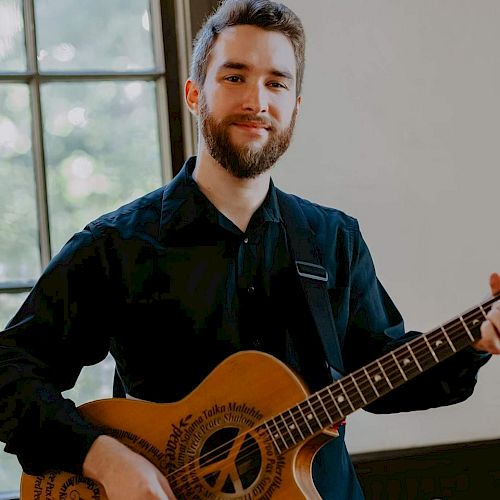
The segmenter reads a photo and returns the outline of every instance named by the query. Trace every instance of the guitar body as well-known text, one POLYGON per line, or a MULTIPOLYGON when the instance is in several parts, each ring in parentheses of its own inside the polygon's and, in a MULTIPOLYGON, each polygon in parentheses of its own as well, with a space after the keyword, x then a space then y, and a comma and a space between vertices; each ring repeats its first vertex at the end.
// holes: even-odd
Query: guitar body
MULTIPOLYGON (((79 409, 90 421, 104 428, 106 432, 147 458, 165 474, 178 499, 321 499, 312 482, 311 466, 314 456, 321 446, 339 434, 333 429, 320 432, 289 451, 279 454, 262 422, 303 401, 310 394, 302 381, 282 363, 271 356, 260 352, 248 351, 235 354, 224 361, 189 395, 179 402, 162 404, 122 399, 101 400, 82 405, 79 409)), ((63 472, 50 472, 40 476, 23 475, 21 483, 21 500, 92 500, 103 500, 107 498, 103 487, 87 478, 63 472)))

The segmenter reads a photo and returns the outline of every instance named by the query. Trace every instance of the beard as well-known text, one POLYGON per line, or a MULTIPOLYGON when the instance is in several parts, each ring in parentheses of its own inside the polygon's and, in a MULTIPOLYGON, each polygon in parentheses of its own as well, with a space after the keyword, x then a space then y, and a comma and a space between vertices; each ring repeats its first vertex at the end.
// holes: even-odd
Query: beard
POLYGON ((235 177, 245 179, 254 178, 271 168, 289 147, 293 133, 297 112, 297 105, 294 110, 288 127, 282 131, 276 131, 276 127, 267 118, 264 122, 262 118, 247 114, 231 115, 218 122, 210 113, 206 102, 201 94, 199 107, 201 131, 210 155, 226 170, 235 177), (269 126, 269 137, 266 143, 257 149, 248 145, 238 146, 232 142, 229 133, 229 126, 235 122, 242 123, 250 121, 255 122, 262 122, 265 126, 269 126))

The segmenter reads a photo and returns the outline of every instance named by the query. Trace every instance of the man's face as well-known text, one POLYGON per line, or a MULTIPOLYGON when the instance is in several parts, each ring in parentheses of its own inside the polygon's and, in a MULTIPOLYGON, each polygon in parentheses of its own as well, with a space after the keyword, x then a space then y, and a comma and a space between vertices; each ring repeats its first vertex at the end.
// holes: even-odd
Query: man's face
POLYGON ((296 98, 296 62, 291 42, 282 34, 247 25, 241 25, 225 29, 218 37, 211 54, 205 82, 199 96, 199 113, 202 138, 210 155, 237 178, 252 178, 269 169, 287 149, 290 143, 300 98, 296 98))

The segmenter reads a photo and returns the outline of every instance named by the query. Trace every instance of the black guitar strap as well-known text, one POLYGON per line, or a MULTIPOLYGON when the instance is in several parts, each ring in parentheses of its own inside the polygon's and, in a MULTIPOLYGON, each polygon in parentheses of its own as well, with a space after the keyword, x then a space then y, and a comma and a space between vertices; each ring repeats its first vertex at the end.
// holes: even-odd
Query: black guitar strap
POLYGON ((322 264, 314 233, 303 211, 295 197, 287 194, 277 189, 278 200, 283 217, 291 253, 305 297, 321 340, 327 362, 333 371, 332 376, 336 379, 344 373, 340 347, 327 290, 328 273, 322 264))

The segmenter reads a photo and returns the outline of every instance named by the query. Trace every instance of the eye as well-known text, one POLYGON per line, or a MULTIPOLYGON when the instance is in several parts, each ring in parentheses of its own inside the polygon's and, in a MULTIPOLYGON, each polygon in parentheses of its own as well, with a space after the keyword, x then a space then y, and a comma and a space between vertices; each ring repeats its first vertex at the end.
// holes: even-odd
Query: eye
POLYGON ((223 78, 225 79, 223 80, 233 83, 237 83, 243 81, 243 78, 239 75, 231 75, 223 78))
POLYGON ((279 89, 288 89, 288 88, 284 83, 280 82, 279 82, 273 81, 275 82, 270 82, 269 85, 274 88, 279 89))

